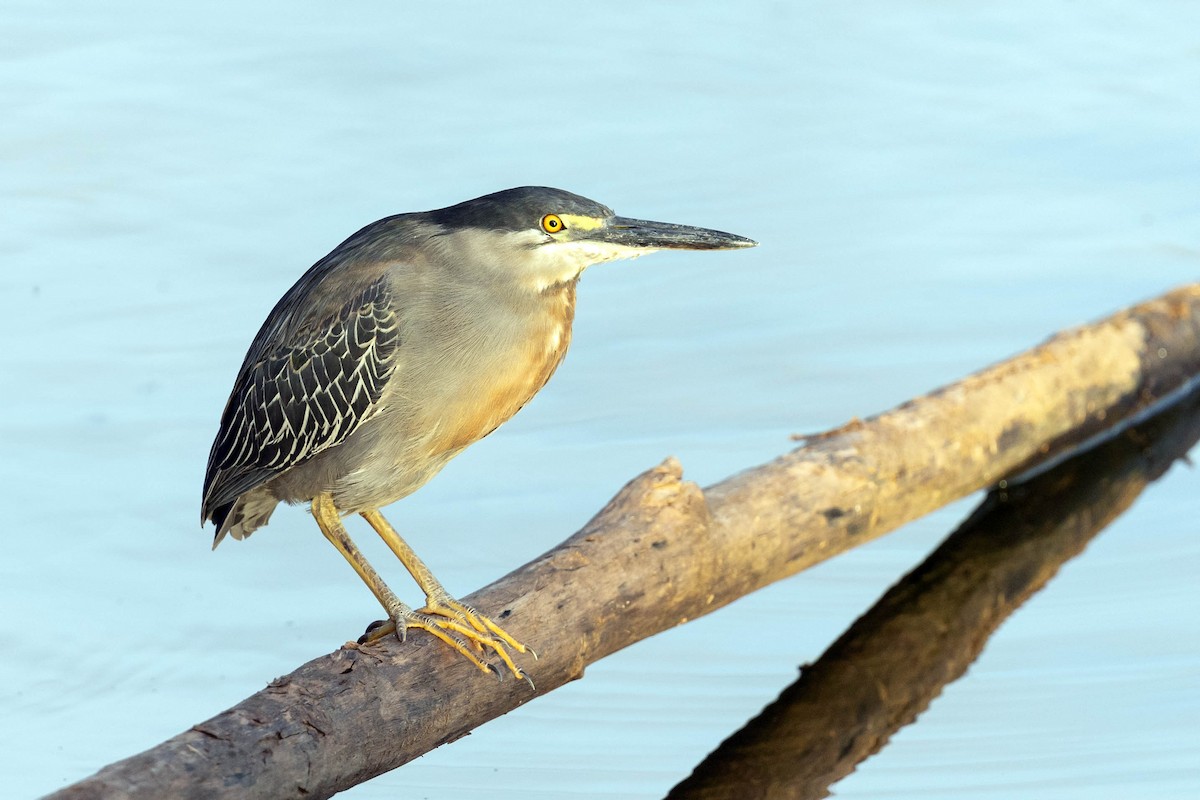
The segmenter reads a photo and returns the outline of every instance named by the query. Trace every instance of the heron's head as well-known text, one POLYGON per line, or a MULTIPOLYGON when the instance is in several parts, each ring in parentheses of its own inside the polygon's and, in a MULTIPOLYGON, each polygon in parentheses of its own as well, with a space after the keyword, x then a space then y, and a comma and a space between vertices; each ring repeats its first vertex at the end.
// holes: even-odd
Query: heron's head
POLYGON ((562 190, 544 187, 520 187, 491 194, 426 214, 426 218, 441 228, 438 245, 461 263, 503 276, 536 291, 576 279, 588 266, 602 262, 635 257, 661 249, 711 250, 732 249, 756 246, 756 241, 724 232, 689 226, 621 217, 602 204, 562 190))

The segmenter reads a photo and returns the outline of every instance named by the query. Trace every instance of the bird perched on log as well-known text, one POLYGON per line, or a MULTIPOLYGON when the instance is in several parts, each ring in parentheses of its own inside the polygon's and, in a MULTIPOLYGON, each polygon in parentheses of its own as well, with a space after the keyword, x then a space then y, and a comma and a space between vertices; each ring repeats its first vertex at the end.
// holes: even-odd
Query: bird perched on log
POLYGON ((587 266, 664 249, 716 250, 754 246, 749 239, 713 230, 620 217, 604 205, 565 191, 540 186, 502 191, 438 210, 390 216, 362 228, 310 268, 276 304, 251 344, 237 376, 210 453, 203 490, 202 521, 216 524, 214 548, 228 535, 241 540, 266 524, 278 502, 308 503, 321 531, 357 571, 387 612, 389 620, 366 633, 363 642, 377 641, 393 631, 402 640, 409 629, 425 629, 487 672, 491 651, 516 676, 525 677, 508 652, 528 649, 485 616, 453 598, 378 510, 418 489, 461 452, 508 420, 543 387, 563 358, 571 337, 577 282, 587 266), (387 543, 427 596, 424 607, 416 611, 398 599, 350 539, 340 518, 359 513, 387 543))

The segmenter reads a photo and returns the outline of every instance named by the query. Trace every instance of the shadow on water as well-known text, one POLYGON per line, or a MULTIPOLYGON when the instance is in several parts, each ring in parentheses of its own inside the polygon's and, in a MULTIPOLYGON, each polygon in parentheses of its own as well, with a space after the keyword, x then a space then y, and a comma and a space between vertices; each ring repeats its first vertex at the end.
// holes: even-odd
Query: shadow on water
POLYGON ((913 721, 948 684, 963 674, 1001 623, 1052 578, 1064 563, 1081 552, 1092 538, 1128 508, 1147 485, 1162 475, 1200 439, 1200 388, 1195 388, 1153 417, 1023 483, 991 492, 969 518, 922 564, 893 587, 786 690, 756 718, 726 740, 668 794, 668 798, 821 798, 829 795, 829 787, 882 747, 897 729, 913 721))

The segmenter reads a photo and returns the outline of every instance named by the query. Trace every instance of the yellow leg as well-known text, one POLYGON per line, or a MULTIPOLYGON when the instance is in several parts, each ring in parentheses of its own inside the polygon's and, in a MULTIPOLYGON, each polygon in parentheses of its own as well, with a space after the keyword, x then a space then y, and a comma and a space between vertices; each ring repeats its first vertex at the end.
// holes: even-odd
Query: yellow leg
POLYGON ((478 637, 476 631, 470 626, 415 611, 401 601, 384 582, 350 538, 341 522, 340 515, 329 494, 321 494, 312 499, 312 513, 322 532, 350 564, 370 589, 389 615, 389 621, 398 638, 404 641, 408 628, 419 628, 427 631, 461 654, 485 672, 495 672, 493 668, 468 647, 467 640, 475 641, 478 637))
POLYGON ((427 604, 422 612, 470 626, 471 632, 462 633, 465 637, 479 645, 492 647, 515 675, 529 680, 520 669, 515 666, 501 642, 521 653, 532 651, 475 609, 453 598, 445 589, 419 557, 387 521, 377 509, 360 513, 380 536, 409 572, 427 596, 427 604))

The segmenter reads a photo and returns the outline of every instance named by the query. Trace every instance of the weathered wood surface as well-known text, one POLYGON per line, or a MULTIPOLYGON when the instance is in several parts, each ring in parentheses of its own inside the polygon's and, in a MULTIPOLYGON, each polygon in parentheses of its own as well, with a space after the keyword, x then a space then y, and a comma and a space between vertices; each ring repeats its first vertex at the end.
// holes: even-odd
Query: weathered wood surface
MULTIPOLYGON (((1082 441, 1131 417, 1200 374, 1200 284, 1191 284, 1095 324, 1058 334, 1045 344, 876 417, 821 435, 768 464, 743 472, 705 490, 682 479, 680 466, 672 459, 634 479, 580 531, 552 550, 465 599, 538 650, 541 660, 524 662, 542 694, 582 676, 585 666, 627 645, 717 609, 739 597, 894 529, 959 497, 1057 457, 1082 441)), ((521 681, 497 682, 418 632, 405 644, 389 642, 364 650, 348 648, 315 659, 230 709, 139 755, 115 763, 51 797, 322 798, 395 768, 536 697, 521 681)))

